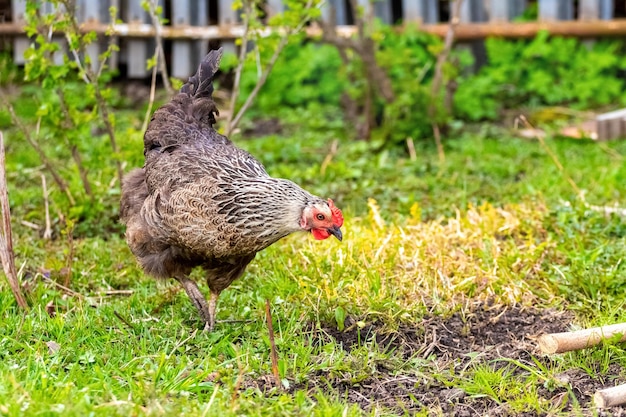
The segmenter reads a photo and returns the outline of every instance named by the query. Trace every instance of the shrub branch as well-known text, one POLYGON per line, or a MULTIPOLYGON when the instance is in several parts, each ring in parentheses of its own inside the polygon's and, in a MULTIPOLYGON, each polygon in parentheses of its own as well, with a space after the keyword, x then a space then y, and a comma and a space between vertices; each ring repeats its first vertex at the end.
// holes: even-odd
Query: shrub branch
POLYGON ((244 2, 247 13, 244 14, 244 34, 242 37, 242 42, 236 74, 236 78, 237 88, 233 88, 233 95, 231 98, 231 111, 229 112, 226 132, 226 136, 230 135, 239 124, 243 116, 253 103, 262 87, 265 83, 280 55, 292 36, 302 31, 304 27, 310 20, 308 12, 313 6, 313 0, 308 0, 304 8, 304 12, 296 26, 284 28, 279 42, 266 66, 260 71, 260 75, 253 89, 246 99, 241 108, 235 113, 236 98, 238 97, 240 88, 239 84, 240 82, 241 72, 243 68, 247 46, 250 36, 250 29, 254 4, 250 1, 244 2))
POLYGON ((67 196, 68 200, 73 207, 76 203, 74 197, 73 197, 68 185, 58 172, 52 162, 47 156, 43 149, 37 140, 30 135, 30 130, 26 128, 17 115, 13 106, 9 103, 5 101, 5 105, 9 111, 13 122, 23 134, 26 140, 37 154, 40 160, 46 169, 51 175, 54 181, 62 192, 67 196))
POLYGON ((443 67, 447 61, 455 40, 455 32, 459 22, 460 10, 463 0, 456 0, 449 20, 448 29, 445 38, 443 50, 437 57, 431 89, 432 100, 429 109, 429 117, 431 120, 433 132, 440 162, 445 162, 445 154, 441 138, 440 129, 437 119, 437 108, 440 103, 441 88, 443 80, 443 67))
POLYGON ((245 12, 243 15, 243 33, 241 39, 241 43, 239 52, 238 61, 235 71, 233 89, 231 94, 229 110, 226 126, 226 136, 230 135, 236 126, 234 122, 236 105, 240 92, 241 75, 243 70, 250 31, 249 26, 251 9, 249 1, 244 3, 245 12))
MULTIPOLYGON (((77 144, 73 143, 65 134, 64 137, 67 144, 70 148, 72 156, 76 164, 83 187, 86 194, 93 201, 94 196, 90 182, 88 178, 87 171, 82 161, 82 157, 78 148, 77 144)), ((66 131, 69 130, 75 130, 77 127, 69 111, 64 93, 62 88, 57 88, 56 92, 59 97, 61 110, 64 116, 64 122, 66 131)))
MULTIPOLYGON (((365 79, 363 110, 366 118, 357 129, 359 138, 370 139, 372 128, 376 125, 374 104, 376 95, 380 97, 389 104, 395 101, 395 96, 389 76, 376 60, 377 45, 370 33, 374 21, 373 8, 370 3, 363 14, 358 12, 360 7, 357 0, 350 0, 353 18, 357 29, 357 34, 355 38, 348 38, 338 35, 336 28, 336 21, 333 9, 328 22, 322 19, 318 21, 322 29, 322 41, 334 46, 338 51, 344 64, 348 65, 351 59, 348 50, 353 51, 362 62, 365 79)), ((357 105, 354 100, 346 95, 344 99, 347 105, 347 113, 357 119, 357 105)))
POLYGON ((19 307, 28 311, 28 305, 22 293, 15 265, 15 258, 13 249, 10 207, 8 197, 8 192, 6 178, 5 152, 3 135, 0 130, 0 208, 2 212, 2 233, 0 233, 0 256, 2 261, 4 272, 19 307))
MULTIPOLYGON (((73 43, 69 32, 66 32, 66 38, 73 57, 82 77, 85 82, 93 86, 96 101, 96 105, 102 117, 113 153, 118 179, 121 185, 123 174, 123 170, 122 165, 119 159, 119 148, 117 144, 114 127, 106 99, 103 97, 99 82, 99 77, 109 55, 116 46, 111 40, 108 46, 107 53, 103 54, 101 59, 98 63, 99 71, 95 72, 92 65, 83 65, 80 59, 81 54, 86 57, 86 43, 83 41, 79 42, 78 50, 70 47, 73 43)), ((76 17, 74 0, 60 0, 60 2, 65 8, 69 14, 69 19, 71 27, 71 35, 78 36, 82 33, 76 17)))
POLYGON ((163 45, 162 24, 160 17, 157 13, 157 0, 150 0, 143 4, 147 4, 147 11, 150 16, 152 24, 155 29, 155 37, 154 37, 156 45, 155 56, 156 59, 155 66, 158 66, 164 85, 169 95, 172 96, 175 92, 170 82, 166 63, 163 45))
MULTIPOLYGON (((155 64, 152 69, 152 75, 151 80, 149 101, 148 105, 142 126, 141 132, 145 132, 146 131, 150 120, 154 103, 156 90, 157 67, 155 64)), ((154 57, 157 59, 159 57, 154 57)))

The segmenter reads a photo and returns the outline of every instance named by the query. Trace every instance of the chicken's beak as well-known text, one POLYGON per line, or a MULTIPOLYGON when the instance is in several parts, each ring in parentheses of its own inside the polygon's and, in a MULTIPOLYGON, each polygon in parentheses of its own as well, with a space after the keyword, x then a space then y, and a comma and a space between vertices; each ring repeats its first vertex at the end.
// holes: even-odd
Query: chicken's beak
POLYGON ((328 233, 332 234, 334 236, 340 241, 342 241, 343 235, 342 237, 342 233, 339 227, 338 226, 334 226, 332 227, 327 229, 328 233))

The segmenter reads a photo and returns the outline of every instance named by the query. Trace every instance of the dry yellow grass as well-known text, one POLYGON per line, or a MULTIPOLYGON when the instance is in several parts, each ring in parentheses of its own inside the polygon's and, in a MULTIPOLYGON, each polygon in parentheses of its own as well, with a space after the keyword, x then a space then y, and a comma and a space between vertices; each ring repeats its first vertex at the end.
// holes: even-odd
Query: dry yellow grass
POLYGON ((510 204, 501 208, 486 204, 457 213, 455 217, 421 222, 419 206, 415 205, 412 210, 413 217, 400 225, 385 220, 375 200, 369 200, 369 215, 363 218, 347 218, 344 242, 321 245, 308 239, 291 239, 277 250, 291 251, 285 264, 277 268, 289 271, 289 277, 299 285, 294 297, 308 304, 315 310, 344 306, 353 314, 389 316, 409 320, 417 313, 432 310, 441 313, 454 310, 469 303, 516 304, 548 303, 554 296, 549 283, 545 281, 542 269, 546 256, 554 246, 543 226, 543 221, 548 212, 544 207, 510 204))

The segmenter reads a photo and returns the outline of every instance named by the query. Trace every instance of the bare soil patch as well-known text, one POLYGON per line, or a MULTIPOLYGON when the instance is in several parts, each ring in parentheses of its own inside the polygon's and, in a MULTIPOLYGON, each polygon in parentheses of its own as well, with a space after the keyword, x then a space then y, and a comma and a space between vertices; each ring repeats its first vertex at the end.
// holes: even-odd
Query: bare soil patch
MULTIPOLYGON (((355 323, 342 333, 331 327, 315 330, 319 336, 318 343, 339 342, 348 352, 366 343, 376 342, 380 350, 387 351, 392 348, 395 354, 407 360, 423 359, 432 363, 433 372, 453 369, 456 375, 469 366, 487 364, 492 368, 508 367, 515 377, 529 372, 502 359, 507 358, 533 366, 533 358, 548 367, 555 358, 541 355, 536 349, 535 337, 541 333, 566 331, 573 318, 571 314, 557 311, 515 307, 487 307, 483 306, 470 313, 458 313, 446 318, 435 316, 427 318, 420 325, 413 327, 402 327, 396 332, 390 333, 375 324, 359 328, 355 323)), ((417 371, 406 365, 400 370, 383 362, 376 365, 376 370, 365 378, 357 381, 335 372, 318 371, 306 384, 299 384, 291 389, 321 390, 327 392, 331 386, 339 397, 357 404, 365 410, 383 407, 394 410, 399 414, 411 414, 425 407, 438 414, 453 416, 536 416, 537 412, 515 412, 504 402, 500 403, 488 396, 473 395, 460 388, 449 387, 426 373, 423 367, 417 371)), ((608 376, 597 375, 591 376, 581 369, 571 369, 557 376, 559 383, 553 386, 544 383, 536 387, 540 397, 554 404, 556 409, 565 414, 579 414, 582 407, 583 415, 626 416, 626 406, 598 412, 592 407, 591 398, 597 389, 615 385, 613 377, 624 383, 626 371, 616 364, 609 371, 608 376)))

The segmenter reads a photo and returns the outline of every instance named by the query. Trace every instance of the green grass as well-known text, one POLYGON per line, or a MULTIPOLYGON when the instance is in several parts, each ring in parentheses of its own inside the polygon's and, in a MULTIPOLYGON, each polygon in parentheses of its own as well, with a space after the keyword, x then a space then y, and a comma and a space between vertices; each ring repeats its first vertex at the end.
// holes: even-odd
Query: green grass
MULTIPOLYGON (((291 236, 259 254, 245 275, 220 296, 217 320, 242 320, 218 324, 213 334, 196 331, 200 324, 193 306, 175 282, 156 282, 141 273, 118 231, 78 232, 72 243, 56 224, 57 239, 46 241, 20 223, 23 219, 43 225, 43 201, 36 159, 13 131, 8 132, 10 186, 17 257, 31 311, 21 314, 5 281, 0 282, 0 415, 294 415, 337 416, 414 414, 433 415, 439 411, 401 401, 394 407, 361 408, 345 390, 366 385, 374 378, 410 377, 416 392, 441 387, 461 390, 467 397, 492 401, 512 413, 559 414, 569 407, 570 412, 589 412, 590 404, 577 404, 573 389, 560 375, 574 369, 611 384, 616 367, 626 367, 624 349, 612 344, 543 361, 513 358, 496 361, 441 364, 441 354, 406 353, 401 344, 392 349, 366 337, 367 326, 375 325, 381 335, 409 327, 421 331, 424 317, 464 314, 481 305, 550 307, 575 312, 580 327, 625 321, 624 300, 626 289, 622 261, 626 255, 624 220, 616 216, 605 216, 583 206, 538 142, 470 133, 446 141, 447 161, 439 165, 434 147, 419 143, 417 160, 410 161, 401 149, 373 153, 374 144, 345 142, 338 132, 305 128, 290 136, 236 141, 263 161, 272 175, 290 178, 318 194, 334 198, 346 216, 344 242, 316 242, 304 235, 291 236), (264 313, 265 299, 271 300, 284 391, 270 389, 269 342, 264 313), (345 328, 364 331, 351 350, 325 332, 345 328), (563 402, 546 401, 538 391, 564 389, 563 402), (324 169, 322 164, 338 134, 340 149, 324 169), (70 269, 70 295, 59 286, 70 269), (54 318, 46 309, 55 308, 54 318)), ((601 145, 582 141, 548 140, 590 203, 626 205, 625 141, 601 145)), ((141 135, 132 129, 140 118, 131 114, 117 126, 128 133, 122 145, 130 166, 141 164, 141 135)), ((110 211, 94 218, 114 217, 117 194, 105 191, 101 206, 110 211)), ((53 218, 65 209, 58 191, 52 186, 53 218)), ((98 186, 107 187, 112 173, 93 174, 98 186)), ((106 145, 100 144, 89 162, 95 166, 107 162, 97 156, 106 145)))

